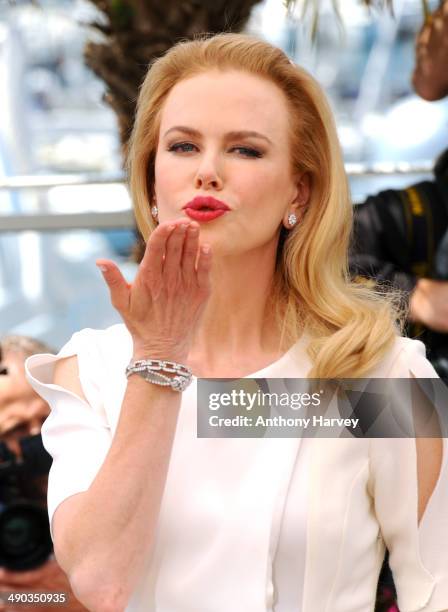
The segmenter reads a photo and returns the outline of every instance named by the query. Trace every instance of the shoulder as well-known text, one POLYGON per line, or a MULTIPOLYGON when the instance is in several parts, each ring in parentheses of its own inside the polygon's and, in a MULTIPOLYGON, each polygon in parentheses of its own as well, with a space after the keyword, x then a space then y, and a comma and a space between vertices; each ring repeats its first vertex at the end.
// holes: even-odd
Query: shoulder
POLYGON ((56 355, 46 354, 33 355, 26 360, 25 367, 28 380, 35 390, 50 403, 50 399, 56 394, 55 382, 59 390, 66 389, 73 391, 82 399, 86 398, 91 405, 98 403, 105 391, 119 383, 124 375, 125 368, 132 355, 132 339, 126 327, 122 323, 103 330, 87 328, 74 333, 56 355))
POLYGON ((113 388, 122 383, 125 369, 132 356, 132 338, 124 324, 117 324, 104 329, 97 329, 87 328, 75 333, 67 344, 61 350, 57 357, 62 357, 67 349, 71 355, 76 355, 80 379, 86 382, 89 381, 104 392, 108 389, 113 388))
POLYGON ((59 358, 76 355, 78 358, 78 363, 81 360, 89 362, 92 367, 96 361, 104 365, 111 366, 117 362, 120 366, 129 359, 132 354, 132 339, 127 329, 124 324, 116 324, 105 329, 98 329, 86 328, 74 333, 68 342, 62 347, 57 356, 59 358))
MULTIPOLYGON (((126 348, 130 346, 132 341, 130 334, 124 324, 116 324, 104 329, 99 329, 85 328, 79 331, 75 332, 67 344, 73 343, 96 345, 105 348, 109 347, 120 348, 126 348)), ((65 346, 61 349, 60 353, 65 352, 65 346)))
POLYGON ((425 345, 421 341, 412 339, 406 337, 396 336, 393 345, 385 354, 380 362, 370 374, 371 377, 398 378, 408 378, 412 376, 419 378, 436 378, 438 376, 433 367, 427 358, 425 345))

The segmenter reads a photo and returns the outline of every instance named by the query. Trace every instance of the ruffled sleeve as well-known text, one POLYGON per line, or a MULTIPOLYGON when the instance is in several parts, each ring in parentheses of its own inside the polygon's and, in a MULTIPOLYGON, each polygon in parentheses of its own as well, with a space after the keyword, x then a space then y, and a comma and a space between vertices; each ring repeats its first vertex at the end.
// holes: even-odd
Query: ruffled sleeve
POLYGON ((111 444, 112 434, 104 408, 101 390, 101 374, 92 339, 92 330, 84 330, 74 334, 57 355, 45 354, 34 355, 26 360, 25 367, 28 380, 37 393, 47 401, 52 411, 42 427, 43 444, 53 459, 48 482, 48 509, 51 533, 53 538, 52 521, 54 513, 59 504, 70 496, 87 490, 94 479, 103 462, 111 444), (80 381, 87 402, 75 394, 53 383, 54 364, 59 360, 73 355, 77 355, 80 381))
MULTIPOLYGON (((416 443, 414 439, 371 439, 370 455, 372 496, 375 510, 383 538, 390 554, 389 561, 396 587, 400 612, 443 612, 448 610, 448 441, 445 421, 441 424, 442 430, 443 454, 441 467, 436 485, 433 490, 421 520, 418 525, 418 491, 416 443)), ((425 347, 421 342, 407 339, 401 339, 402 348, 389 375, 396 377, 436 378, 437 374, 425 355, 425 347)))

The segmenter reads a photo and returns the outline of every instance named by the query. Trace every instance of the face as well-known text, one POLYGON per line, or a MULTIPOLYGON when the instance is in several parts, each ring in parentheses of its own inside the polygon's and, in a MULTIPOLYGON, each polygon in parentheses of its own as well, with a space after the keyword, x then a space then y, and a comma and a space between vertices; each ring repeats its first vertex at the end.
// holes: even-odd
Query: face
POLYGON ((25 376, 24 364, 25 356, 18 351, 4 351, 0 365, 0 440, 7 442, 16 453, 18 449, 18 439, 23 436, 32 435, 40 432, 41 425, 50 412, 49 408, 45 401, 37 395, 29 384, 25 376))
POLYGON ((198 219, 201 226, 201 242, 210 243, 215 254, 237 254, 248 250, 270 247, 275 252, 282 223, 292 211, 299 217, 298 206, 307 199, 306 186, 300 177, 293 177, 291 170, 289 132, 289 114, 284 94, 276 85, 263 78, 239 71, 210 71, 179 82, 170 92, 163 107, 155 168, 155 193, 157 201, 159 222, 188 216, 184 206, 199 196, 210 196, 229 207, 224 214, 208 221, 198 219))

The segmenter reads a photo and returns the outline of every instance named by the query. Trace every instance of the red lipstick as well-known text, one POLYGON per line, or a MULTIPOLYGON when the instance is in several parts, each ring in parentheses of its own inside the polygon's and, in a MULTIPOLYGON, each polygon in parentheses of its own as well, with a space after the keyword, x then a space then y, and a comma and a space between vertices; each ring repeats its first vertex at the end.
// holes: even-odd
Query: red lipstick
POLYGON ((195 198, 186 204, 183 208, 189 217, 195 220, 205 222, 210 221, 224 214, 230 210, 229 206, 223 202, 214 198, 211 196, 196 196, 195 198))

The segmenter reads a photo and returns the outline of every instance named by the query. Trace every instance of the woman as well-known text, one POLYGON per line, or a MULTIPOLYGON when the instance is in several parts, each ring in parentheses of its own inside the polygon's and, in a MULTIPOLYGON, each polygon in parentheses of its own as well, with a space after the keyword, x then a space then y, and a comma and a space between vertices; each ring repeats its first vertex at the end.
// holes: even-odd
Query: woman
POLYGON ((124 323, 104 331, 85 330, 75 335, 57 356, 41 356, 27 362, 31 381, 53 408, 42 434, 54 461, 49 484, 49 510, 57 558, 70 577, 75 593, 90 610, 235 611, 367 612, 373 610, 377 580, 387 542, 403 611, 448 609, 448 563, 441 541, 446 535, 446 454, 442 463, 442 440, 389 440, 199 439, 196 435, 196 379, 190 384, 188 367, 196 377, 280 377, 435 376, 420 343, 397 337, 391 304, 347 279, 346 258, 352 211, 332 115, 316 82, 275 47, 247 36, 226 34, 178 45, 152 66, 142 87, 129 155, 130 183, 138 224, 148 245, 133 285, 127 284, 111 260, 97 261, 124 323), (135 360, 176 361, 180 369, 157 379, 152 369, 136 374, 135 360))

